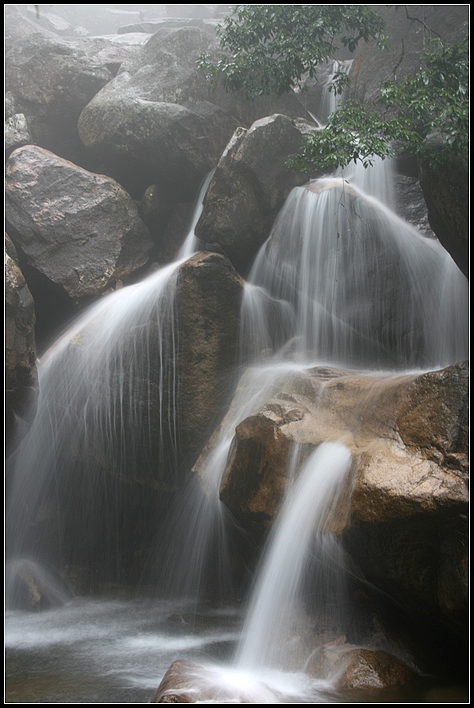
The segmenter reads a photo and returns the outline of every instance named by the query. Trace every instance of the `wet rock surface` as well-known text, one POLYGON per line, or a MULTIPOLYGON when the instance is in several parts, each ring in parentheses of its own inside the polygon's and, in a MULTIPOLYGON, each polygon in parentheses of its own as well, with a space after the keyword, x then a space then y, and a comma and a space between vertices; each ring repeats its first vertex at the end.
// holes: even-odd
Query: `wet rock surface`
POLYGON ((22 415, 25 402, 37 393, 36 348, 35 333, 35 315, 34 302, 18 263, 17 253, 9 237, 5 234, 5 401, 6 405, 5 418, 5 425, 7 438, 11 433, 15 415, 22 415))
POLYGON ((307 374, 289 374, 278 393, 257 411, 238 425, 221 486, 221 498, 243 526, 250 530, 271 520, 280 506, 286 483, 288 452, 294 443, 300 443, 303 460, 307 451, 327 440, 339 440, 351 449, 358 468, 352 489, 343 494, 333 527, 365 578, 391 596, 408 611, 440 624, 455 634, 465 633, 468 590, 467 567, 467 515, 468 511, 466 423, 467 363, 462 363, 437 372, 378 380, 370 377, 318 368, 307 374))
POLYGON ((304 136, 312 130, 304 121, 294 121, 280 113, 254 122, 249 131, 239 128, 234 134, 221 157, 205 198, 203 212, 196 228, 196 234, 203 243, 220 246, 240 273, 245 273, 260 247, 267 238, 274 219, 291 189, 308 181, 308 176, 290 171, 285 165, 286 160, 301 148, 304 136))
POLYGON ((428 209, 428 215, 431 227, 442 244, 451 255, 458 266, 467 278, 469 277, 469 212, 466 207, 469 203, 469 167, 466 160, 460 157, 455 159, 451 159, 441 166, 433 166, 425 162, 421 163, 421 185, 428 209))
POLYGON ((306 667, 308 674, 316 678, 326 678, 330 676, 339 690, 356 689, 362 690, 373 689, 381 689, 403 685, 414 678, 415 673, 396 658, 381 650, 353 646, 343 643, 335 642, 331 644, 323 645, 314 651, 306 667))
POLYGON ((194 461, 199 453, 202 445, 203 433, 210 435, 218 421, 223 415, 236 383, 235 368, 238 352, 237 342, 240 306, 244 284, 226 257, 219 254, 201 252, 192 257, 180 267, 177 284, 176 305, 179 322, 179 343, 180 391, 178 416, 180 420, 181 440, 182 449, 186 451, 186 459, 194 461))
POLYGON ((146 227, 139 217, 136 206, 128 194, 112 179, 91 173, 37 146, 25 146, 12 153, 6 167, 6 218, 14 241, 27 256, 29 264, 44 275, 53 283, 60 285, 72 300, 79 300, 96 295, 145 264, 153 244, 146 227))
POLYGON ((226 675, 225 670, 219 671, 219 667, 210 667, 183 661, 176 661, 169 667, 150 703, 194 703, 198 702, 229 703, 261 703, 278 702, 276 693, 264 684, 255 680, 246 682, 246 687, 242 686, 242 679, 237 676, 233 677, 229 671, 226 675))

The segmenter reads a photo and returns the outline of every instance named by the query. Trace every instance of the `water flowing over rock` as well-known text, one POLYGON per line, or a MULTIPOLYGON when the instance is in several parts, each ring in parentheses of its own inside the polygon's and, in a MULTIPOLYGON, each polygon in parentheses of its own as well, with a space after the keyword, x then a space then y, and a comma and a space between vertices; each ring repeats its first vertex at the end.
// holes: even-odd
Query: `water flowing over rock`
POLYGON ((238 425, 221 484, 221 498, 239 522, 252 533, 275 517, 288 484, 289 460, 292 448, 298 444, 302 460, 325 440, 343 440, 358 461, 359 471, 353 492, 342 496, 338 512, 334 514, 332 524, 365 577, 410 611, 434 619, 455 634, 465 632, 468 590, 467 565, 467 416, 468 366, 461 363, 437 372, 401 377, 374 377, 318 367, 311 371, 289 372, 276 393, 257 411, 238 425))
POLYGON ((22 413, 26 401, 37 389, 36 353, 35 334, 35 319, 34 302, 18 264, 17 254, 9 237, 5 234, 5 384, 6 412, 5 425, 7 436, 10 436, 14 416, 22 413))
MULTIPOLYGON (((310 110, 319 119, 333 109, 312 90, 307 105, 302 94, 245 101, 242 95, 211 93, 194 61, 199 53, 216 49, 216 22, 182 17, 148 24, 149 7, 162 19, 166 6, 139 6, 147 17, 136 34, 66 40, 41 29, 23 6, 6 6, 6 16, 15 15, 15 27, 6 31, 7 127, 7 226, 6 271, 7 414, 20 424, 7 455, 6 554, 6 636, 10 701, 281 703, 385 702, 460 698, 435 683, 463 676, 468 622, 468 284, 464 275, 428 229, 416 172, 398 182, 409 195, 408 204, 397 204, 390 165, 377 159, 369 170, 348 169, 316 180, 289 172, 284 164, 314 126, 298 117, 310 110), (35 374, 35 334, 40 357, 35 374), (189 211, 202 183, 197 209, 189 211), (56 340, 41 353, 53 331, 56 340)), ((406 24, 405 7, 381 9, 381 13, 402 18, 387 65, 370 48, 354 62, 355 94, 375 97, 375 72, 404 74, 416 62, 435 9, 406 24)), ((456 222, 444 197, 431 196, 430 221, 456 222)), ((230 12, 229 6, 174 6, 182 14, 230 12)), ((437 11, 451 37, 450 16, 466 14, 464 5, 437 11)), ((137 14, 109 5, 119 25, 137 20, 137 14)))
POLYGON ((311 357, 314 351, 319 359, 347 366, 371 366, 375 369, 442 366, 467 357, 467 333, 460 325, 467 307, 467 281, 437 241, 422 236, 359 186, 357 172, 353 179, 332 177, 316 180, 291 192, 273 227, 269 237, 256 258, 249 277, 250 285, 246 290, 244 327, 248 328, 243 338, 253 357, 276 350, 286 342, 300 359, 311 357), (269 328, 270 309, 280 311, 269 328), (447 338, 435 335, 439 328, 447 338), (447 334, 456 329, 456 335, 447 334))
POLYGON ((27 441, 12 460, 27 476, 35 469, 34 483, 26 494, 19 477, 12 491, 13 524, 19 527, 11 540, 15 556, 31 543, 47 546, 54 561, 91 569, 104 578, 118 573, 120 578, 137 572, 146 559, 157 524, 153 508, 163 514, 171 493, 181 486, 183 474, 196 458, 204 435, 209 435, 220 419, 235 385, 238 321, 243 284, 224 255, 201 253, 186 261, 179 261, 154 273, 140 283, 118 290, 86 311, 41 359, 39 409, 27 441), (122 560, 119 568, 114 567, 108 508, 117 510, 112 522, 122 560), (61 512, 56 511, 52 494, 58 501, 61 512), (81 539, 73 541, 79 527, 81 539), (88 497, 92 488, 94 502, 88 497))
POLYGON ((278 694, 263 683, 250 679, 246 675, 223 669, 217 666, 205 666, 191 662, 175 661, 167 671, 150 703, 188 703, 205 702, 228 703, 269 703, 278 702, 278 694))
POLYGON ((114 180, 87 171, 39 147, 25 146, 17 150, 10 156, 6 168, 6 217, 13 239, 26 255, 30 264, 54 283, 61 285, 72 300, 80 300, 100 293, 145 264, 153 244, 145 226, 139 217, 136 206, 127 193, 114 180))
POLYGON ((225 252, 239 272, 246 272, 256 253, 267 237, 275 217, 289 193, 294 187, 307 181, 308 176, 288 171, 284 162, 302 146, 304 136, 312 130, 304 121, 294 121, 283 115, 277 114, 255 122, 248 131, 239 128, 226 148, 219 162, 205 199, 203 213, 196 227, 196 234, 204 243, 218 246, 225 252))

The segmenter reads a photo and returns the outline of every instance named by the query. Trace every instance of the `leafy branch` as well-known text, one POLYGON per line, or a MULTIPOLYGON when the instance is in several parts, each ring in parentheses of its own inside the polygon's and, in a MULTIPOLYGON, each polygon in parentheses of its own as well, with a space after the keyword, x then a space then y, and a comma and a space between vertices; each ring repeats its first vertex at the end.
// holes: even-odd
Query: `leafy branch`
POLYGON ((467 153, 469 145, 469 54, 468 33, 456 44, 446 47, 437 39, 433 40, 424 56, 423 67, 418 73, 399 82, 389 81, 381 87, 379 105, 367 107, 355 100, 350 101, 341 109, 331 115, 326 126, 307 139, 301 152, 289 159, 288 166, 299 171, 311 171, 316 168, 329 170, 359 161, 366 167, 371 165, 375 156, 383 159, 394 154, 394 141, 415 155, 433 164, 443 162, 445 157, 467 153), (441 138, 434 147, 427 138, 434 134, 441 138))

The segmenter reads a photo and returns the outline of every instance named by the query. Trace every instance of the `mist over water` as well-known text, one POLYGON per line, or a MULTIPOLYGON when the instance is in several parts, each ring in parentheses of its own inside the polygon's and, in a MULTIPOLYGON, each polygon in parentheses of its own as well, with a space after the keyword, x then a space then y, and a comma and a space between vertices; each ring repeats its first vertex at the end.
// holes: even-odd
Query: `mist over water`
MULTIPOLYGON (((207 184, 203 188, 191 230, 176 262, 94 304, 61 335, 39 363, 40 396, 34 425, 10 459, 15 469, 7 517, 7 548, 15 591, 15 573, 29 572, 41 577, 42 567, 61 559, 85 565, 103 541, 101 553, 110 575, 121 583, 121 523, 128 498, 120 483, 104 486, 104 468, 112 468, 118 481, 132 470, 136 479, 180 490, 166 528, 146 519, 155 539, 148 563, 163 598, 104 599, 57 597, 62 606, 37 616, 14 611, 7 613, 6 647, 42 664, 46 652, 58 660, 58 672, 66 674, 64 694, 83 703, 82 689, 72 690, 75 681, 90 683, 85 695, 94 703, 107 694, 120 702, 144 702, 176 657, 221 665, 206 666, 207 680, 240 686, 249 680, 249 692, 261 702, 283 702, 290 696, 298 702, 344 702, 327 681, 313 681, 303 674, 309 646, 296 644, 306 617, 304 590, 310 567, 312 600, 320 603, 320 619, 344 632, 342 608, 347 609, 344 556, 331 529, 331 511, 351 468, 351 453, 343 443, 323 442, 303 465, 297 448, 288 461, 288 490, 261 560, 241 633, 240 614, 225 604, 232 591, 228 538, 229 514, 218 496, 237 424, 260 408, 293 373, 321 364, 389 377, 442 367, 468 357, 468 292, 466 280, 437 241, 424 238, 388 208, 393 205, 390 176, 381 163, 376 165, 377 174, 355 171, 316 180, 291 192, 254 264, 245 288, 241 319, 241 380, 227 414, 206 450, 199 471, 186 481, 176 475, 179 439, 175 290, 178 267, 199 247, 194 232, 207 184), (221 614, 200 603, 208 597, 223 607, 221 614), (42 518, 54 519, 46 535, 39 532, 42 518)), ((55 690, 49 686, 41 694, 54 702, 55 690)))

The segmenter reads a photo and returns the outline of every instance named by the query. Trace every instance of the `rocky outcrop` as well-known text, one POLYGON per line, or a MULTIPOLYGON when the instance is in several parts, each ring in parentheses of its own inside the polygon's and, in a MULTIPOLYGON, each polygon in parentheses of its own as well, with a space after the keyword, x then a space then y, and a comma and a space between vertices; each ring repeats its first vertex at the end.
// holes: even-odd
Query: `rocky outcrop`
POLYGON ((151 37, 137 58, 123 65, 117 77, 98 93, 81 114, 78 126, 81 139, 88 148, 110 163, 116 162, 139 175, 148 177, 148 185, 156 182, 182 194, 193 194, 202 178, 214 166, 237 125, 237 120, 222 110, 213 100, 202 72, 197 69, 196 60, 200 53, 208 51, 214 42, 213 35, 195 26, 175 29, 163 28, 151 37))
POLYGON ((194 462, 201 449, 203 442, 209 436, 224 413, 236 384, 235 369, 238 352, 238 334, 240 307, 243 290, 243 282, 225 257, 219 254, 202 252, 197 254, 184 263, 179 270, 176 295, 176 307, 179 322, 178 351, 180 377, 179 382, 178 413, 181 443, 187 468, 194 462))
POLYGON ((260 247, 268 236, 274 219, 291 189, 306 182, 309 176, 287 170, 285 161, 302 147, 304 137, 312 130, 305 121, 294 121, 284 115, 276 114, 257 121, 247 130, 240 128, 236 131, 220 160, 204 200, 204 209, 196 228, 196 234, 201 241, 213 247, 218 246, 230 259, 239 272, 245 273, 260 247))
POLYGON ((420 182, 428 209, 428 216, 431 227, 442 244, 450 254, 465 276, 469 278, 469 197, 469 165, 467 160, 460 157, 455 157, 435 166, 423 160, 420 166, 420 182))
POLYGON ((152 246, 148 231, 138 215, 137 207, 127 193, 112 179, 89 172, 39 147, 25 146, 12 153, 6 165, 6 218, 15 244, 22 249, 30 265, 47 277, 50 282, 60 285, 72 301, 79 301, 95 296, 124 278, 145 264, 152 246))
POLYGON ((468 600, 468 552, 467 548, 468 480, 468 368, 466 363, 416 377, 404 389, 397 415, 397 428, 402 442, 363 460, 351 502, 351 522, 345 540, 348 549, 363 571, 366 578, 391 595, 411 613, 419 617, 432 618, 455 634, 463 636, 467 630, 466 615, 468 600))
POLYGON ((101 88, 113 79, 123 59, 136 49, 135 45, 129 46, 123 41, 119 42, 103 38, 64 39, 37 28, 34 32, 11 43, 5 54, 5 89, 13 94, 17 112, 23 114, 28 124, 33 142, 67 159, 83 164, 87 157, 77 131, 77 121, 82 110, 101 88))
POLYGON ((5 401, 6 405, 5 416, 5 432, 9 438, 15 416, 23 413, 24 404, 36 393, 37 385, 35 329, 35 317, 34 302, 18 264, 16 251, 9 237, 5 234, 5 401))
POLYGON ((221 498, 241 524, 249 530, 264 526, 272 520, 281 503, 285 487, 289 451, 296 442, 301 448, 301 459, 324 440, 341 440, 352 452, 358 470, 352 492, 345 491, 333 527, 365 578, 411 613, 460 636, 467 630, 467 530, 468 497, 467 482, 467 412, 468 364, 458 364, 443 370, 420 375, 376 378, 320 368, 304 373, 288 372, 287 378, 277 386, 278 392, 253 414, 238 425, 221 484, 221 498))

